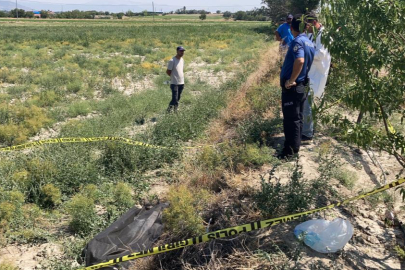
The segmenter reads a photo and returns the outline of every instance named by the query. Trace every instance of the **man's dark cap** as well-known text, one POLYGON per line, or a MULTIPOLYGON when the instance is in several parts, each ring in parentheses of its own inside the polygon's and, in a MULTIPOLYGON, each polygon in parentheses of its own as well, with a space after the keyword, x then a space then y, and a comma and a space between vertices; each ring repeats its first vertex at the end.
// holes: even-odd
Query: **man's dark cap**
POLYGON ((177 51, 186 51, 183 46, 178 46, 177 49, 177 51))
POLYGON ((318 20, 318 18, 315 12, 310 12, 306 14, 306 18, 307 22, 308 20, 310 21, 314 20, 318 20))

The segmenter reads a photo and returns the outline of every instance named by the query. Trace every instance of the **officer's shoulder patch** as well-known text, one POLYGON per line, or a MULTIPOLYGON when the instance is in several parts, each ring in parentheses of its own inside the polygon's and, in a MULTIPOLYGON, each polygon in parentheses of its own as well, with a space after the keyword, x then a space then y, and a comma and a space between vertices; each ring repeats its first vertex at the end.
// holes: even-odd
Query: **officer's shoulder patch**
POLYGON ((293 49, 295 53, 296 52, 298 51, 298 45, 295 45, 293 49))

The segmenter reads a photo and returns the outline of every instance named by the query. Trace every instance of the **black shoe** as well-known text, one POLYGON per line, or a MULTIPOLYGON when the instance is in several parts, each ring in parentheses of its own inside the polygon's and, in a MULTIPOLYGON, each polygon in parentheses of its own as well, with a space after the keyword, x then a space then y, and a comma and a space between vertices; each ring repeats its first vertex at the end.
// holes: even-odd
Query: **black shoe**
POLYGON ((310 137, 303 135, 302 134, 301 141, 312 141, 313 139, 313 137, 310 137))
POLYGON ((276 156, 279 160, 290 160, 298 156, 298 153, 293 153, 295 154, 282 152, 280 153, 276 156))

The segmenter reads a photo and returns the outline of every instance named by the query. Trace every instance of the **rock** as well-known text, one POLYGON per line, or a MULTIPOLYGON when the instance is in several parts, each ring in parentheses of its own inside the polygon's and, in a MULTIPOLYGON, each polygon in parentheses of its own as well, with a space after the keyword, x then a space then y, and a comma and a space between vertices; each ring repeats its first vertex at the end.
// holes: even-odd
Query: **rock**
POLYGON ((370 212, 368 216, 368 218, 374 221, 378 220, 377 214, 374 212, 370 212))
POLYGON ((358 236, 355 238, 355 242, 362 244, 365 244, 365 241, 363 237, 362 236, 358 236))
POLYGON ((361 211, 360 213, 362 217, 367 218, 368 218, 369 214, 369 213, 365 211, 361 211))
POLYGON ((378 220, 376 221, 379 226, 384 227, 385 224, 383 224, 385 223, 380 220, 378 220))
POLYGON ((368 242, 372 243, 373 244, 380 244, 379 240, 374 236, 367 236, 367 238, 366 238, 368 242))
POLYGON ((75 268, 80 267, 80 265, 77 261, 73 261, 75 262, 72 262, 71 267, 71 269, 75 268))
POLYGON ((359 227, 364 231, 366 231, 369 226, 365 223, 361 222, 358 222, 358 227, 359 227))

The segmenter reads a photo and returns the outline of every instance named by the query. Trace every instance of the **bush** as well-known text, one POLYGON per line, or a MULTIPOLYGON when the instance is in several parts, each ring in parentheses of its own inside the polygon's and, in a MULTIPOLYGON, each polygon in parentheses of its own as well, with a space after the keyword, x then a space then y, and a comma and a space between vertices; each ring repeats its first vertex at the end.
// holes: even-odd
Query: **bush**
POLYGON ((24 169, 22 170, 14 172, 11 178, 16 186, 21 190, 27 190, 28 187, 30 183, 29 176, 29 172, 24 169))
POLYGON ((401 246, 398 245, 394 247, 394 249, 397 254, 397 256, 401 259, 399 260, 405 261, 405 251, 402 247, 401 249, 401 246))
POLYGON ((121 182, 119 182, 115 187, 114 191, 114 195, 113 197, 115 201, 115 205, 119 208, 126 210, 134 206, 135 203, 133 199, 133 191, 129 185, 125 183, 121 182))
POLYGON ((41 107, 46 107, 53 106, 59 99, 59 98, 55 92, 56 91, 50 90, 46 91, 42 91, 39 95, 39 99, 38 99, 36 104, 41 107))
POLYGON ((0 220, 3 220, 7 222, 11 222, 12 220, 16 220, 20 217, 21 211, 21 207, 25 201, 24 194, 18 191, 5 191, 1 189, 0 190, 0 220))
POLYGON ((258 117, 254 115, 241 123, 237 130, 240 140, 245 143, 258 143, 261 145, 269 145, 272 143, 274 135, 280 133, 282 130, 282 119, 278 117, 271 119, 265 119, 258 117))
POLYGON ((95 207, 94 200, 86 197, 80 194, 73 197, 66 207, 68 212, 71 216, 70 228, 76 233, 80 235, 86 235, 90 233, 96 225, 97 221, 97 216, 95 211, 95 207))
POLYGON ((240 158, 241 162, 245 165, 256 166, 261 166, 267 163, 274 161, 278 160, 274 158, 273 158, 272 154, 273 154, 269 147, 261 147, 261 148, 254 144, 248 144, 242 152, 240 158))
POLYGON ((25 166, 28 173, 29 181, 27 191, 27 197, 29 202, 33 202, 41 205, 41 200, 43 193, 42 188, 51 181, 58 171, 55 163, 49 160, 43 160, 39 158, 33 158, 25 162, 25 166))
POLYGON ((70 105, 68 109, 68 116, 74 118, 72 117, 76 117, 80 115, 84 116, 91 112, 91 106, 89 102, 87 101, 83 101, 81 102, 77 102, 70 105))
POLYGON ((202 13, 201 14, 199 17, 200 20, 205 20, 207 17, 206 13, 204 12, 202 13))
POLYGON ((189 190, 187 186, 182 185, 177 187, 172 187, 169 191, 168 196, 168 200, 170 203, 170 207, 164 210, 163 219, 164 217, 164 223, 173 234, 176 237, 187 237, 193 235, 198 235, 204 232, 203 218, 201 216, 209 201, 210 197, 209 193, 205 190, 189 190))
POLYGON ((289 181, 286 185, 282 185, 278 180, 272 182, 275 171, 275 167, 270 173, 269 179, 266 181, 262 176, 261 190, 255 194, 255 201, 258 207, 265 216, 275 217, 279 215, 291 214, 305 210, 308 210, 316 198, 319 193, 319 190, 316 184, 310 184, 303 178, 302 169, 297 160, 295 164, 294 170, 291 175, 289 181))
POLYGON ((100 195, 97 186, 93 184, 88 184, 90 185, 86 185, 81 192, 84 196, 93 200, 96 201, 99 199, 100 195))
POLYGON ((67 85, 67 91, 70 93, 78 93, 82 88, 82 82, 78 80, 74 81, 73 81, 68 84, 67 85))
POLYGON ((48 184, 44 186, 43 186, 41 190, 41 204, 43 207, 47 207, 51 208, 56 206, 60 204, 62 195, 60 189, 56 187, 52 184, 48 184))
POLYGON ((213 171, 219 167, 224 165, 223 162, 223 157, 221 153, 216 148, 209 146, 205 146, 199 153, 198 151, 196 159, 198 163, 198 164, 206 169, 213 171))
POLYGON ((216 148, 210 147, 206 147, 198 154, 196 159, 199 165, 206 169, 213 171, 221 168, 225 168, 233 170, 239 169, 245 166, 259 167, 267 163, 278 163, 277 159, 273 157, 271 148, 264 147, 260 147, 255 144, 249 144, 245 146, 239 145, 224 144, 216 148))
POLYGON ((223 17, 226 19, 230 19, 232 17, 232 13, 228 11, 227 11, 223 13, 223 17))
POLYGON ((338 180, 342 185, 350 189, 352 189, 357 181, 358 179, 358 175, 354 172, 340 168, 339 168, 334 171, 334 178, 338 180))
POLYGON ((0 220, 10 221, 15 213, 16 207, 15 205, 9 202, 1 202, 0 205, 0 220))

